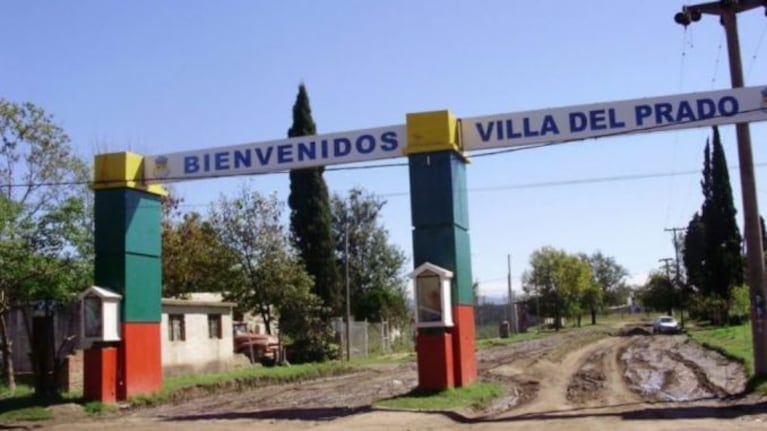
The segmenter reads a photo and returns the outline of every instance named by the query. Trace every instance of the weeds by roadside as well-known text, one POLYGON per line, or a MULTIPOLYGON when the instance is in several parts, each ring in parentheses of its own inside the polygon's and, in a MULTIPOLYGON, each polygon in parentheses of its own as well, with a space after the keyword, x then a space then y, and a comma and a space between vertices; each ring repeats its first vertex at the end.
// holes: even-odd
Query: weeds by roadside
POLYGON ((360 367, 352 364, 336 361, 322 363, 293 365, 288 367, 279 367, 265 368, 261 367, 243 368, 220 373, 189 375, 169 378, 165 381, 162 389, 154 394, 139 396, 130 399, 130 404, 135 407, 150 406, 172 401, 177 401, 204 393, 210 393, 225 390, 241 390, 271 384, 283 384, 343 374, 352 372, 360 367))
POLYGON ((427 391, 416 389, 405 395, 376 402, 375 406, 393 409, 424 410, 442 410, 466 408, 471 408, 475 410, 484 410, 496 399, 504 395, 505 391, 504 387, 497 383, 478 382, 466 387, 449 389, 442 391, 427 391))
POLYGON ((751 392, 757 392, 763 394, 767 394, 767 378, 754 375, 753 349, 751 327, 749 322, 737 326, 717 327, 705 327, 689 331, 688 333, 691 338, 705 347, 715 350, 727 357, 743 363, 750 378, 746 389, 751 392))

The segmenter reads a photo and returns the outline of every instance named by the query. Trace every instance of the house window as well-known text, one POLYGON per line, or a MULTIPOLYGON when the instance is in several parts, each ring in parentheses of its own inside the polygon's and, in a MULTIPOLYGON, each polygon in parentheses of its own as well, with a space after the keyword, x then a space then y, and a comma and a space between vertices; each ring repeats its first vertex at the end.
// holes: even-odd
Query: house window
POLYGON ((185 341, 185 329, 184 314, 170 314, 169 317, 169 337, 170 341, 185 341))
POLYGON ((208 314, 208 323, 209 339, 222 339, 222 318, 221 314, 208 314))

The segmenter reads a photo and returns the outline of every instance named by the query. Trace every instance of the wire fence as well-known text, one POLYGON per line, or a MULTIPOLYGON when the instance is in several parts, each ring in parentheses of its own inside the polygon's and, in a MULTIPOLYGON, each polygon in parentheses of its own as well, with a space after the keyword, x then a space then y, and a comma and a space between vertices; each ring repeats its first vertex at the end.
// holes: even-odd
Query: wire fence
MULTIPOLYGON (((358 358, 414 350, 414 327, 410 324, 394 325, 387 321, 379 322, 370 322, 366 321, 351 321, 349 335, 350 356, 358 358)), ((341 319, 337 319, 332 322, 340 346, 342 355, 346 355, 346 322, 341 319)))

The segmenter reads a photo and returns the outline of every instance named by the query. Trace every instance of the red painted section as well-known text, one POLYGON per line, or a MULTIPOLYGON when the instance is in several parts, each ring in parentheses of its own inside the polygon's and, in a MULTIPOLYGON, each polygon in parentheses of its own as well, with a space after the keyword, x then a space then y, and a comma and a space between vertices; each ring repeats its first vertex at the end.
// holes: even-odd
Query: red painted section
POLYGON ((453 347, 452 334, 445 332, 427 332, 422 329, 418 331, 417 342, 417 353, 418 375, 419 380, 418 387, 424 390, 442 390, 454 387, 453 347))
POLYGON ((84 351, 84 386, 83 390, 85 399, 107 403, 112 403, 116 402, 117 377, 117 367, 118 349, 113 347, 105 347, 103 348, 92 348, 84 351))
POLYGON ((120 368, 122 381, 118 383, 118 397, 122 400, 138 395, 153 393, 162 388, 161 337, 161 328, 160 323, 146 323, 122 322, 122 341, 120 347, 120 368))
POLYGON ((470 305, 455 305, 452 309, 454 322, 453 335, 453 347, 454 379, 455 385, 460 387, 469 385, 475 382, 477 378, 477 370, 475 340, 475 329, 474 306, 470 305))

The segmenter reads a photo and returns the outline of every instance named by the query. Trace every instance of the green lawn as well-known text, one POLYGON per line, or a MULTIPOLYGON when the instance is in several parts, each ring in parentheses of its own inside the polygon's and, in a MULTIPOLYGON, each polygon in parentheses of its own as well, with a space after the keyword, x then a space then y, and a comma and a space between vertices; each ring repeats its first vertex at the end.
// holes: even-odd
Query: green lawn
POLYGON ((153 405, 184 397, 186 392, 191 389, 213 392, 222 389, 234 389, 239 390, 269 384, 276 384, 294 382, 347 373, 351 372, 360 367, 354 360, 350 363, 338 361, 332 361, 323 363, 292 365, 288 367, 264 367, 260 366, 236 369, 220 373, 188 375, 168 378, 164 381, 163 388, 154 394, 132 398, 130 402, 134 405, 153 405))
POLYGON ((436 392, 421 391, 417 389, 403 396, 382 400, 375 403, 376 406, 395 409, 430 410, 441 410, 461 408, 483 409, 489 406, 492 401, 504 395, 506 391, 502 385, 495 383, 478 382, 466 387, 452 389, 436 392))
POLYGON ((20 421, 31 421, 46 420, 52 417, 51 413, 46 408, 48 403, 35 399, 32 387, 20 383, 12 396, 6 386, 0 386, 0 423, 20 421))
MULTIPOLYGON (((366 365, 372 365, 376 362, 394 361, 395 359, 380 359, 355 360, 349 363, 337 361, 315 364, 304 364, 287 367, 276 367, 266 368, 261 366, 242 368, 220 373, 179 376, 165 379, 162 389, 154 394, 136 397, 130 400, 131 404, 136 406, 157 404, 181 398, 191 390, 211 392, 222 389, 242 389, 262 385, 293 382, 352 372, 366 365)), ((51 419, 53 414, 46 408, 50 405, 62 402, 80 402, 87 413, 95 415, 114 411, 114 406, 93 402, 85 402, 80 394, 65 394, 54 400, 42 400, 35 398, 31 387, 19 384, 14 395, 10 395, 6 388, 0 387, 0 422, 44 420, 51 419)))
POLYGON ((482 349, 490 347, 506 345, 528 340, 543 338, 557 333, 553 331, 543 331, 539 332, 535 331, 529 331, 524 333, 512 334, 507 338, 500 338, 500 337, 480 339, 476 341, 476 346, 478 349, 482 349))
POLYGON ((715 349, 727 355, 742 361, 746 368, 748 374, 751 378, 749 385, 750 389, 767 394, 767 381, 754 376, 754 368, 751 326, 749 322, 738 326, 718 327, 714 327, 691 330, 689 332, 690 337, 701 344, 715 349))

